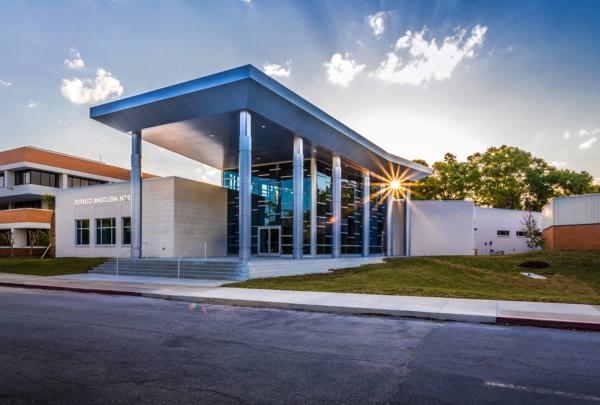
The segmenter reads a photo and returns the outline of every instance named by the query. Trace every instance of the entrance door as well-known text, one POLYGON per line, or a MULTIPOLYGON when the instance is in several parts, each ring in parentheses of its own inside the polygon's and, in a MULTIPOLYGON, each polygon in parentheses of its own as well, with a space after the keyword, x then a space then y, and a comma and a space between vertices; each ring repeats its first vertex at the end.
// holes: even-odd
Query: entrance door
POLYGON ((281 253, 281 226, 262 226, 258 228, 258 256, 279 256, 281 253))

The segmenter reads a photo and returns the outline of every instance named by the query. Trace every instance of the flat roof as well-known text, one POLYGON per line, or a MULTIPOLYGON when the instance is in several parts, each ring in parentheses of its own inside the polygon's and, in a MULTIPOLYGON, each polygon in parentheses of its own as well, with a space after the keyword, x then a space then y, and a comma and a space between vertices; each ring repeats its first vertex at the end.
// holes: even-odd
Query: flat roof
POLYGON ((432 172, 430 168, 389 153, 251 65, 240 67, 90 108, 90 118, 123 132, 141 130, 144 140, 220 169, 237 167, 238 111, 247 110, 252 113, 253 164, 292 160, 292 137, 299 134, 305 141, 305 155, 326 159, 333 154, 339 155, 344 162, 383 176, 396 172, 406 179, 415 180, 428 176, 432 172))

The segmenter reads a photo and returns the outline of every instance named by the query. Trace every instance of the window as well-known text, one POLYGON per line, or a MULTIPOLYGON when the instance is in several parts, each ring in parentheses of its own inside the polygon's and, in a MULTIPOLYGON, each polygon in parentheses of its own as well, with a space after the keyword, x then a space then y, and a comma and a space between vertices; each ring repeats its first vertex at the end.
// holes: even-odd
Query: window
POLYGON ((130 245, 131 243, 131 218, 129 217, 123 217, 122 220, 122 245, 130 245))
POLYGON ((23 171, 15 172, 15 185, 32 184, 45 186, 58 188, 59 186, 58 182, 59 176, 54 173, 46 172, 35 170, 25 170, 23 171))
POLYGON ((500 237, 506 237, 510 236, 510 231, 506 230, 497 230, 497 236, 500 237))
POLYGON ((4 178, 4 174, 2 174, 4 173, 0 174, 0 188, 4 188, 5 186, 4 178))
POLYGON ((22 201, 13 203, 13 209, 30 208, 41 209, 41 200, 36 200, 32 201, 22 201))
POLYGON ((90 235, 90 223, 89 219, 79 219, 75 221, 76 245, 89 245, 90 235))
POLYGON ((101 218, 96 220, 96 239, 95 241, 96 245, 115 245, 116 233, 115 218, 101 218))
POLYGON ((516 237, 520 238, 524 238, 527 237, 526 232, 524 231, 516 231, 516 237))
POLYGON ((106 182, 105 181, 89 179, 80 177, 72 176, 68 176, 68 186, 69 188, 80 187, 91 186, 101 184, 105 184, 106 182))

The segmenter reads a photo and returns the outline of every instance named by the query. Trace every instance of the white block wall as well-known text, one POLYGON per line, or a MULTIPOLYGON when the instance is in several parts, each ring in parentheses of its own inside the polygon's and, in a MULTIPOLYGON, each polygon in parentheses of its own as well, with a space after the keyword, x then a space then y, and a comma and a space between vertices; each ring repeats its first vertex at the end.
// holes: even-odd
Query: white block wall
POLYGON ((473 255, 474 241, 474 232, 473 215, 474 205, 471 201, 421 201, 413 200, 411 214, 411 256, 438 255, 473 255))
MULTIPOLYGON (((489 241, 492 241, 491 248, 495 251, 504 251, 505 254, 521 253, 531 250, 527 245, 527 238, 517 237, 516 232, 523 230, 523 221, 527 211, 504 209, 479 207, 475 207, 475 243, 475 247, 479 255, 484 255, 490 251, 489 241), (507 230, 510 232, 509 236, 497 236, 497 230, 507 230), (487 248, 485 245, 486 241, 488 244, 487 248)), ((542 216, 540 212, 532 212, 540 229, 542 225, 542 216)))
MULTIPOLYGON (((172 177, 143 180, 142 199, 142 236, 144 257, 175 257, 192 250, 188 254, 199 257, 204 254, 203 242, 207 241, 207 256, 223 256, 226 252, 226 221, 227 199, 225 189, 210 184, 172 177)), ((130 184, 126 182, 59 190, 56 195, 56 225, 57 257, 127 257, 130 248, 122 243, 122 234, 121 217, 130 217, 131 209, 129 201, 92 204, 75 204, 75 200, 101 197, 130 195, 130 184), (116 244, 111 246, 95 245, 95 218, 116 218, 116 244), (75 219, 90 219, 90 244, 86 246, 75 246, 75 219)))

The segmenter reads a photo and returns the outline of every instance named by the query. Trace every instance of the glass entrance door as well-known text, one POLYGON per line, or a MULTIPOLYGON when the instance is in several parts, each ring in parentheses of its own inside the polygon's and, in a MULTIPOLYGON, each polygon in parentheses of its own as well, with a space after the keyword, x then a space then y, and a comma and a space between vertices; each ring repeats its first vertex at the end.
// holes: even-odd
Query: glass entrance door
POLYGON ((281 255, 281 226, 262 226, 258 228, 258 256, 277 256, 281 255))

